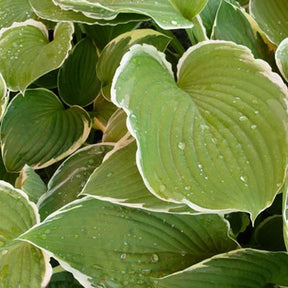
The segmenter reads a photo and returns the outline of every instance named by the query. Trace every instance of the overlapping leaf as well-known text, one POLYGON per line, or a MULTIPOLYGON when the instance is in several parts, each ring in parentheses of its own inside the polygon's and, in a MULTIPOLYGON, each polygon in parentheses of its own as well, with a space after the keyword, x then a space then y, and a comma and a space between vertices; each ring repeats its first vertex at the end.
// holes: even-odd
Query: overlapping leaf
POLYGON ((153 30, 149 29, 140 29, 128 32, 127 32, 120 35, 114 39, 105 47, 100 56, 97 65, 97 74, 102 83, 102 91, 104 95, 107 99, 110 99, 110 90, 113 77, 116 70, 120 63, 122 57, 129 49, 132 45, 136 44, 140 44, 144 43, 153 45, 159 49, 160 51, 164 51, 169 43, 170 39, 165 35, 153 30))
POLYGON ((31 6, 30 5, 29 0, 12 0, 14 1, 6 0, 1 0, 0 3, 1 10, 0 17, 0 29, 4 27, 8 27, 14 23, 15 22, 22 22, 28 19, 34 18, 35 19, 36 17, 31 6))
POLYGON ((14 188, 6 182, 0 181, 0 255, 0 287, 28 287, 35 288, 44 287, 49 280, 51 274, 51 270, 48 259, 41 251, 30 244, 19 241, 17 237, 21 234, 26 231, 39 221, 39 217, 36 206, 28 200, 28 197, 21 191, 14 188))
POLYGON ((139 150, 137 163, 145 183, 149 190, 163 199, 185 203, 197 210, 231 211, 238 210, 250 212, 253 219, 266 207, 270 205, 283 182, 285 174, 287 154, 287 116, 285 100, 287 96, 287 88, 277 74, 273 73, 268 65, 261 60, 255 60, 248 49, 230 42, 220 41, 207 41, 191 48, 181 59, 178 66, 178 87, 175 83, 169 65, 154 47, 136 45, 124 57, 116 73, 112 87, 113 101, 127 112, 130 131, 136 138, 139 150))
POLYGON ((24 95, 20 93, 11 101, 3 118, 1 125, 2 154, 4 163, 8 171, 20 171, 25 164, 37 169, 46 167, 62 159, 73 152, 80 147, 89 135, 91 124, 90 118, 87 112, 78 106, 74 106, 66 110, 64 108, 58 97, 47 89, 27 89, 24 95))
POLYGON ((101 84, 96 74, 96 66, 98 59, 96 48, 93 43, 89 38, 86 38, 77 43, 77 45, 73 49, 67 60, 65 61, 63 66, 60 68, 58 76, 58 84, 59 94, 62 100, 67 104, 71 106, 72 105, 86 106, 92 103, 97 96, 101 88, 101 84))
POLYGON ((116 202, 126 206, 142 208, 148 210, 161 212, 161 211, 191 214, 195 214, 195 212, 184 204, 180 204, 163 201, 151 194, 144 184, 136 165, 136 144, 135 141, 122 148, 114 152, 93 172, 81 193, 87 195, 100 199, 116 202))
POLYGON ((70 23, 58 23, 55 28, 54 33, 54 40, 49 43, 48 35, 48 31, 42 23, 31 20, 27 20, 26 22, 20 23, 16 23, 8 28, 0 30, 0 72, 3 76, 9 89, 15 91, 24 91, 27 87, 31 83, 41 76, 61 66, 67 56, 71 46, 72 35, 74 31, 73 25, 70 23))
POLYGON ((288 38, 285 38, 280 44, 277 49, 275 54, 276 62, 277 65, 283 77, 288 81, 288 38))
POLYGON ((229 251, 238 245, 227 236, 227 223, 219 216, 214 214, 193 216, 189 215, 175 215, 164 213, 156 213, 125 207, 107 202, 103 202, 92 198, 85 198, 77 200, 51 215, 42 223, 25 234, 21 238, 47 250, 58 260, 65 269, 73 273, 75 278, 85 287, 101 286, 110 287, 120 286, 133 287, 152 287, 150 277, 159 277, 182 269, 218 253, 229 251))
POLYGON ((7 94, 7 89, 5 81, 0 72, 0 120, 1 120, 7 106, 9 98, 7 94))
POLYGON ((51 213, 76 199, 81 191, 92 172, 101 164, 104 157, 114 146, 111 144, 93 144, 79 150, 64 161, 55 172, 54 174, 48 183, 48 192, 42 196, 38 204, 40 213, 42 219, 46 218, 51 213))
POLYGON ((156 1, 152 0, 146 0, 145 2, 137 0, 128 1, 128 0, 113 1, 109 0, 102 0, 98 1, 92 0, 79 1, 75 0, 54 0, 56 4, 65 9, 71 9, 76 11, 80 11, 92 18, 98 18, 113 19, 119 13, 137 13, 150 16, 159 26, 165 29, 171 29, 188 28, 192 26, 190 20, 201 11, 207 2, 207 0, 189 0, 181 1, 175 0, 171 1, 161 0, 156 1))
POLYGON ((196 288, 212 288, 219 287, 232 288, 237 287, 245 288, 276 287, 271 284, 288 285, 288 278, 287 274, 288 264, 288 255, 284 252, 273 252, 248 249, 242 249, 223 254, 221 254, 193 266, 188 269, 162 279, 160 281, 156 280, 154 287, 157 288, 183 288, 190 287, 191 282, 196 288))
POLYGON ((255 19, 258 24, 272 42, 278 45, 282 40, 288 37, 288 16, 286 12, 288 11, 288 2, 284 0, 275 0, 271 1, 269 0, 250 0, 250 5, 249 9, 251 14, 255 19))

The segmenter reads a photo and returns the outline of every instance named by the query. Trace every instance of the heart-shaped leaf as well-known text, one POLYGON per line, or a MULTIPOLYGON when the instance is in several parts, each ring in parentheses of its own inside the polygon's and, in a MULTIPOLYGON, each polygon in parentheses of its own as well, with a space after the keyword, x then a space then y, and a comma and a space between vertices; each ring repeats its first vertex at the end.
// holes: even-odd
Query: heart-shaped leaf
POLYGON ((102 91, 106 99, 110 99, 110 91, 112 80, 116 70, 120 63, 122 57, 129 49, 129 48, 135 44, 140 44, 144 43, 154 45, 158 50, 163 51, 165 50, 170 41, 170 39, 165 35, 156 31, 149 29, 140 29, 131 31, 124 33, 120 35, 114 39, 105 47, 100 56, 97 65, 97 75, 102 83, 102 91))
POLYGON ((71 48, 71 42, 74 29, 72 23, 58 23, 55 28, 54 33, 54 40, 49 42, 47 29, 42 23, 31 20, 20 23, 16 23, 8 28, 0 30, 0 71, 4 78, 9 89, 15 91, 24 91, 28 85, 44 74, 61 66, 68 55, 68 53, 71 48))
POLYGON ((1 125, 1 130, 2 152, 3 160, 8 171, 20 171, 25 164, 27 164, 35 169, 44 168, 58 161, 71 154, 83 144, 89 135, 91 124, 90 118, 87 112, 78 106, 74 106, 66 110, 64 108, 58 97, 47 89, 27 89, 24 95, 20 93, 11 101, 3 118, 1 125))
POLYGON ((29 287, 34 288, 45 287, 52 273, 48 257, 43 254, 42 251, 28 243, 22 242, 17 239, 18 236, 29 229, 34 225, 39 222, 39 217, 36 205, 28 200, 28 197, 20 190, 16 189, 6 182, 0 181, 0 209, 1 213, 0 230, 0 287, 29 287))
POLYGON ((96 66, 98 59, 96 48, 93 43, 89 38, 86 38, 77 43, 77 44, 73 49, 71 53, 59 71, 58 78, 58 84, 59 94, 62 100, 67 104, 71 106, 72 105, 86 106, 92 103, 97 96, 101 88, 101 84, 96 74, 96 66))
POLYGON ((193 283, 193 287, 204 288, 211 288, 220 287, 231 288, 238 287, 245 288, 276 287, 271 284, 288 285, 288 278, 287 274, 288 264, 288 255, 284 252, 273 252, 249 249, 242 249, 215 256, 210 259, 201 262, 183 271, 174 274, 162 279, 155 281, 154 288, 183 288, 192 287, 190 284, 193 283))
POLYGON ((12 25, 15 22, 22 22, 28 19, 34 18, 35 19, 36 17, 31 6, 30 5, 29 0, 12 0, 14 1, 6 0, 1 0, 0 7, 1 5, 0 20, 0 29, 4 27, 8 27, 12 25))
POLYGON ((143 45, 135 45, 123 58, 114 78, 111 92, 113 102, 127 112, 130 131, 137 141, 138 147, 138 155, 137 164, 146 185, 151 192, 164 199, 189 204, 194 210, 233 211, 237 210, 250 212, 253 219, 266 207, 271 204, 283 182, 287 163, 287 124, 288 118, 285 101, 287 94, 287 88, 278 75, 272 72, 268 64, 261 60, 255 60, 249 49, 231 42, 221 41, 207 41, 194 46, 185 53, 178 64, 178 87, 175 82, 169 64, 161 53, 151 46, 143 45), (208 57, 214 61, 207 61, 208 57))
POLYGON ((219 216, 215 214, 209 215, 178 215, 163 213, 155 213, 122 206, 85 197, 66 206, 46 218, 42 223, 20 237, 43 248, 56 258, 66 270, 72 272, 75 278, 85 287, 101 286, 108 287, 151 287, 151 277, 160 277, 185 268, 206 258, 219 253, 229 251, 237 247, 236 243, 227 236, 228 227, 226 222, 219 216))
POLYGON ((250 13, 267 36, 273 43, 278 45, 282 40, 288 37, 288 17, 287 13, 288 9, 288 2, 285 0, 272 0, 274 1, 266 0, 250 0, 250 5, 249 9, 250 13))
POLYGON ((288 81, 288 38, 285 38, 280 44, 277 49, 275 55, 276 63, 283 77, 288 81))
POLYGON ((71 9, 77 11, 81 11, 90 17, 110 19, 114 17, 119 13, 137 13, 150 16, 160 27, 167 29, 175 29, 192 27, 192 23, 189 21, 201 11, 207 2, 207 0, 172 0, 174 1, 160 0, 156 1, 152 0, 147 0, 144 2, 136 0, 120 0, 116 1, 106 0, 101 0, 97 1, 93 0, 88 1, 66 0, 54 0, 54 2, 64 9, 71 9))
POLYGON ((119 203, 126 206, 142 208, 148 210, 161 212, 161 211, 191 214, 195 214, 195 211, 183 204, 172 203, 164 201, 154 196, 145 186, 137 168, 136 163, 136 144, 134 140, 133 142, 120 149, 116 147, 116 151, 112 154, 93 172, 81 193, 99 199, 111 201, 115 203, 119 203))
POLYGON ((90 145, 77 151, 64 161, 57 169, 48 183, 48 191, 41 198, 38 203, 40 215, 42 219, 46 218, 51 213, 76 199, 83 188, 92 172, 101 164, 104 157, 114 146, 109 144, 97 144, 93 145, 90 145))
POLYGON ((40 176, 29 166, 25 165, 21 171, 19 176, 17 179, 15 186, 20 189, 24 192, 26 193, 29 198, 29 200, 35 203, 37 203, 39 199, 47 190, 47 188, 45 184, 42 180, 40 176))

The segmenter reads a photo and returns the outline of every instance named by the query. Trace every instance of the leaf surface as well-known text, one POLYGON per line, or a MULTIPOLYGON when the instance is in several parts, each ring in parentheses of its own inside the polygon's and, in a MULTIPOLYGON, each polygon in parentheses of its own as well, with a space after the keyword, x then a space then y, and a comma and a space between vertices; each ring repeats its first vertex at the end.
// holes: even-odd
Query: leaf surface
POLYGON ((267 0, 251 0, 249 6, 250 13, 264 32, 265 32, 267 36, 274 44, 278 45, 284 38, 288 37, 288 17, 287 13, 288 9, 288 2, 284 0, 275 0, 271 1, 267 0))
POLYGON ((253 219, 266 207, 270 205, 281 186, 285 175, 287 152, 287 116, 285 100, 287 93, 287 88, 278 75, 273 73, 267 63, 261 60, 255 60, 248 49, 230 42, 220 41, 207 41, 194 46, 185 53, 178 65, 178 86, 174 81, 169 65, 163 55, 150 45, 136 45, 124 56, 113 81, 112 90, 112 99, 114 103, 125 110, 128 115, 128 128, 137 141, 138 149, 137 164, 146 185, 150 191, 159 197, 173 202, 186 203, 196 210, 230 211, 237 210, 249 212, 253 219), (207 61, 207 57, 214 61, 207 61))
POLYGON ((155 282, 155 288, 173 288, 171 287, 184 288, 190 287, 191 283, 198 288, 213 288, 217 287, 234 288, 249 288, 270 287, 268 284, 288 285, 287 268, 288 270, 288 255, 284 252, 275 252, 247 249, 241 249, 218 255, 193 266, 183 271, 174 274, 155 282))
POLYGON ((160 277, 189 266, 215 254, 234 249, 238 245, 227 236, 228 225, 219 215, 175 215, 163 213, 154 213, 122 206, 85 197, 66 206, 51 215, 41 224, 23 235, 21 239, 31 242, 37 246, 43 248, 56 258, 67 271, 72 272, 74 276, 84 287, 103 286, 111 288, 116 286, 139 287, 152 287, 150 277, 160 277))
POLYGON ((75 46, 59 71, 58 78, 58 84, 59 94, 61 98, 68 106, 77 105, 84 107, 92 103, 97 96, 101 88, 101 84, 96 74, 96 66, 98 59, 96 48, 93 43, 89 38, 85 38, 79 42, 75 46))
POLYGON ((61 66, 68 55, 68 53, 71 48, 71 42, 74 29, 72 23, 58 23, 55 28, 54 33, 54 40, 49 42, 47 29, 42 23, 31 20, 25 22, 13 24, 11 27, 0 30, 0 71, 4 78, 9 89, 15 91, 23 91, 33 82, 41 76, 61 66))
POLYGON ((280 44, 277 49, 275 55, 276 63, 282 75, 287 82, 288 80, 288 38, 285 38, 280 44))
POLYGON ((51 269, 49 265, 49 259, 42 252, 42 251, 28 243, 22 242, 17 239, 19 235, 26 231, 39 221, 39 216, 35 204, 29 201, 27 196, 20 190, 16 189, 12 186, 4 181, 0 181, 0 211, 1 216, 0 225, 0 286, 9 288, 20 287, 25 287, 38 288, 46 285, 51 275, 51 269))
POLYGON ((9 99, 9 94, 7 93, 7 89, 5 81, 3 77, 0 72, 0 120, 2 120, 3 115, 7 106, 9 99))
POLYGON ((86 111, 79 107, 75 106, 65 110, 62 104, 55 94, 48 90, 39 88, 40 89, 27 89, 24 95, 20 93, 11 101, 1 124, 2 146, 2 152, 3 160, 8 171, 20 171, 26 163, 34 169, 44 168, 64 158, 72 153, 81 146, 88 136, 90 131, 91 121, 89 116, 86 111))

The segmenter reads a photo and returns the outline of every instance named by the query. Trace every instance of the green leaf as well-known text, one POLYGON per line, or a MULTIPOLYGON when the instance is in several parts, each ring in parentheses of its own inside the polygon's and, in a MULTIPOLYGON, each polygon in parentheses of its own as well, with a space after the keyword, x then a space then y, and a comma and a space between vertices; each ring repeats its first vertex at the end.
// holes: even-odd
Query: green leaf
POLYGON ((3 118, 1 125, 1 130, 2 152, 3 160, 8 171, 20 171, 26 163, 33 168, 38 169, 46 167, 64 158, 72 153, 81 146, 89 135, 91 123, 90 118, 86 111, 79 107, 75 106, 65 110, 57 96, 48 90, 39 88, 37 89, 27 89, 24 95, 20 93, 11 101, 3 118), (69 129, 72 125, 74 129, 69 129))
POLYGON ((11 173, 7 172, 7 171, 3 162, 2 155, 0 155, 0 180, 2 180, 11 184, 14 186, 15 184, 15 182, 19 174, 17 173, 11 173))
POLYGON ((0 209, 1 213, 0 230, 0 286, 9 288, 20 287, 26 287, 35 288, 44 287, 49 280, 51 273, 51 269, 48 257, 43 254, 42 251, 27 243, 22 242, 17 239, 18 236, 29 229, 35 224, 39 222, 39 217, 36 205, 28 200, 26 194, 3 181, 0 181, 0 209))
POLYGON ((25 165, 21 171, 15 186, 20 189, 27 194, 31 202, 37 203, 39 199, 47 190, 47 188, 45 184, 42 180, 40 176, 29 166, 25 165))
POLYGON ((117 142, 127 134, 128 132, 126 125, 126 123, 127 117, 125 112, 121 109, 117 109, 112 115, 109 119, 105 128, 102 139, 103 142, 117 142))
POLYGON ((175 215, 164 213, 154 213, 122 206, 89 198, 85 198, 75 201, 49 216, 43 223, 21 236, 21 239, 34 243, 36 246, 44 248, 68 271, 73 273, 74 277, 85 287, 102 286, 107 287, 151 287, 150 277, 160 277, 185 268, 215 254, 234 249, 238 245, 227 236, 227 224, 219 215, 175 215))
POLYGON ((288 249, 288 184, 287 177, 283 188, 283 202, 282 206, 283 214, 282 213, 283 219, 283 233, 284 241, 286 248, 287 251, 288 249))
POLYGON ((0 72, 0 121, 1 121, 6 108, 9 100, 9 96, 7 92, 7 89, 5 81, 3 77, 0 72))
POLYGON ((46 218, 51 213, 76 199, 92 173, 101 163, 106 153, 112 150, 113 146, 109 144, 97 144, 93 145, 90 145, 79 150, 64 161, 57 169, 48 183, 48 191, 40 198, 38 205, 40 213, 42 219, 46 218))
POLYGON ((128 128, 137 141, 138 149, 137 165, 146 185, 151 192, 159 197, 170 201, 187 204, 197 211, 245 211, 250 213, 253 220, 264 209, 271 204, 283 182, 287 163, 287 116, 285 100, 287 96, 287 88, 278 75, 272 72, 268 64, 261 60, 255 60, 249 49, 231 42, 219 41, 206 41, 194 46, 185 53, 178 64, 178 86, 174 81, 169 63, 164 59, 164 55, 151 46, 145 45, 134 45, 123 58, 114 78, 111 92, 113 102, 128 113, 128 128))
POLYGON ((31 6, 30 5, 29 0, 12 0, 14 1, 6 0, 0 0, 1 11, 0 16, 0 29, 4 27, 8 27, 12 25, 15 22, 22 22, 28 19, 34 18, 35 19, 36 17, 31 6))
POLYGON ((212 288, 219 287, 232 288, 236 287, 247 288, 253 288, 266 287, 267 284, 274 284, 287 285, 288 283, 287 271, 288 265, 288 257, 287 253, 281 252, 274 252, 249 249, 242 249, 233 251, 215 256, 210 259, 201 262, 185 270, 155 281, 154 288, 171 288, 169 287, 185 288, 190 287, 189 284, 193 283, 193 286, 200 288, 212 288))
POLYGON ((237 7, 223 0, 218 10, 214 25, 212 36, 213 39, 222 40, 232 41, 240 45, 243 45, 250 48, 255 58, 261 58, 263 59, 268 58, 268 54, 269 50, 262 37, 261 34, 263 34, 261 30, 258 26, 254 19, 248 14, 244 11, 237 7))
POLYGON ((200 12, 207 2, 207 0, 187 0, 183 1, 175 0, 171 1, 163 0, 153 1, 155 0, 147 0, 144 2, 136 0, 128 1, 130 0, 119 0, 115 2, 110 0, 88 1, 66 0, 55 0, 54 2, 64 9, 71 9, 77 11, 82 11, 85 15, 89 15, 89 17, 96 18, 111 19, 115 18, 118 13, 137 13, 149 16, 161 27, 165 29, 176 29, 192 27, 191 22, 187 19, 191 19, 200 12))
POLYGON ((285 79, 287 82, 288 80, 288 38, 285 38, 280 44, 277 49, 275 55, 276 63, 282 75, 285 79))
POLYGON ((136 143, 134 141, 122 148, 115 146, 115 151, 111 151, 112 154, 93 172, 81 193, 82 194, 91 196, 98 199, 112 201, 115 203, 119 203, 126 206, 135 207, 159 212, 163 211, 170 212, 193 214, 194 211, 185 205, 172 203, 163 201, 151 194, 144 184, 136 165, 136 143))
POLYGON ((96 48, 93 43, 89 38, 86 38, 77 43, 77 44, 73 49, 71 53, 62 66, 59 71, 58 78, 58 84, 59 94, 61 98, 67 105, 71 106, 73 105, 86 106, 92 103, 97 96, 101 88, 101 84, 96 74, 96 66, 98 59, 96 48))
POLYGON ((48 286, 46 287, 49 288, 83 288, 83 286, 79 284, 80 283, 76 280, 74 278, 72 274, 67 272, 60 272, 53 274, 50 281, 48 286))
POLYGON ((129 49, 129 48, 135 44, 140 44, 144 43, 153 45, 159 49, 160 51, 164 51, 171 40, 165 35, 156 31, 149 29, 139 29, 133 31, 127 32, 120 35, 114 39, 105 47, 100 56, 97 65, 97 74, 102 83, 102 91, 105 98, 110 99, 110 91, 112 80, 116 70, 120 63, 122 57, 129 49))
POLYGON ((72 23, 57 23, 54 33, 54 40, 49 43, 48 35, 48 31, 42 23, 31 20, 27 20, 26 22, 16 23, 9 27, 0 31, 0 70, 6 82, 7 86, 10 90, 17 91, 19 90, 23 92, 31 83, 41 76, 61 66, 68 55, 68 53, 71 48, 71 40, 74 29, 72 23))
POLYGON ((288 37, 288 16, 286 12, 288 11, 288 2, 284 0, 272 0, 274 1, 266 0, 251 0, 249 9, 252 16, 267 36, 273 43, 278 45, 282 40, 288 37))
POLYGON ((249 215, 245 213, 241 212, 236 212, 232 213, 225 215, 225 220, 226 218, 229 222, 231 227, 231 233, 235 238, 238 237, 239 234, 245 231, 248 226, 250 225, 250 222, 249 215))
POLYGON ((272 251, 286 251, 285 246, 283 238, 283 224, 282 215, 274 215, 267 218, 260 223, 256 228, 253 237, 253 241, 254 241, 257 248, 260 249, 272 251))

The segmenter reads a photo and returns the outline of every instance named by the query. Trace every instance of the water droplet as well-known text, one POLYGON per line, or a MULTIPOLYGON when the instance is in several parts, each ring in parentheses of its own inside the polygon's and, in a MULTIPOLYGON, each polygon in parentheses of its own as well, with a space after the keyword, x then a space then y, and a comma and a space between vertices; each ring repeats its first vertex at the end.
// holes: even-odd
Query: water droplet
POLYGON ((180 150, 184 150, 186 145, 184 142, 180 142, 178 143, 178 147, 180 150))
POLYGON ((242 182, 246 183, 247 179, 243 176, 241 176, 240 179, 242 182))
POLYGON ((151 257, 151 262, 153 263, 157 263, 159 260, 159 256, 157 254, 153 254, 151 257))
POLYGON ((1 251, 1 255, 3 255, 3 256, 7 254, 9 252, 7 251, 9 250, 5 249, 1 251))
POLYGON ((247 120, 248 118, 246 116, 242 115, 239 117, 239 121, 242 121, 240 122, 247 120))
POLYGON ((192 188, 189 186, 185 186, 185 190, 188 191, 192 188))
POLYGON ((127 256, 127 254, 126 253, 122 253, 120 256, 121 261, 122 260, 125 260, 127 256))
POLYGON ((202 164, 199 163, 198 166, 201 170, 202 168, 202 164))
POLYGON ((255 130, 257 127, 257 125, 251 125, 251 129, 255 130))
POLYGON ((179 23, 177 21, 173 20, 170 22, 174 25, 177 25, 179 23))
POLYGON ((159 188, 161 192, 164 192, 166 190, 166 186, 162 184, 162 186, 161 184, 159 188))
POLYGON ((110 172, 105 176, 110 177, 114 174, 111 172, 110 172))

